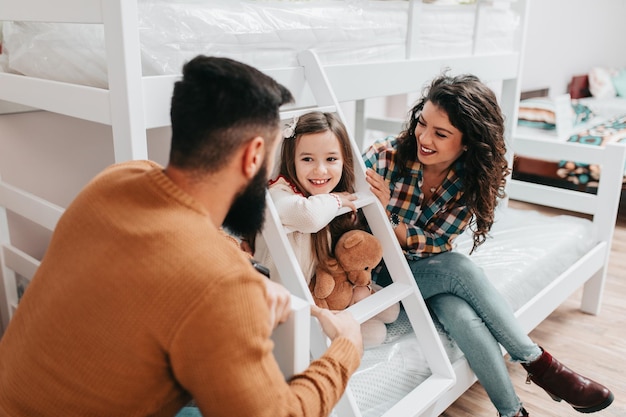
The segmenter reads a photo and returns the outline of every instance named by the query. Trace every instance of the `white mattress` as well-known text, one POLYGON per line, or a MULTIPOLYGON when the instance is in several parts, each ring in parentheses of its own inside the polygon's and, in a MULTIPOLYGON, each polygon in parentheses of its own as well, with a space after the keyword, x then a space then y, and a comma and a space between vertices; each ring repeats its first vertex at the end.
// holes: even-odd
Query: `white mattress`
MULTIPOLYGON (((198 54, 230 57, 263 69, 297 66, 297 54, 302 50, 315 49, 323 63, 356 63, 405 58, 408 1, 357 0, 353 1, 324 0, 318 1, 138 0, 143 75, 178 74, 183 63, 198 54)), ((48 79, 102 87, 107 85, 103 25, 6 22, 3 26, 3 57, 5 70, 48 79)), ((416 28, 419 34, 418 49, 422 57, 471 54, 474 25, 474 5, 453 5, 425 3, 416 28)), ((509 2, 495 1, 482 6, 476 49, 478 53, 512 51, 518 22, 518 15, 508 7, 509 2)))
MULTIPOLYGON (((492 237, 472 255, 472 259, 485 270, 487 276, 514 309, 519 308, 578 259, 589 251, 595 243, 590 220, 565 215, 549 217, 534 211, 527 211, 507 208, 499 211, 491 233, 492 237)), ((384 345, 366 350, 360 367, 349 383, 364 417, 379 416, 400 400, 410 391, 430 375, 430 371, 406 316, 401 316, 396 322, 388 327, 388 338, 384 345)), ((450 338, 440 330, 441 340, 452 362, 462 357, 462 353, 450 338)), ((467 233, 457 238, 459 252, 468 253, 471 246, 471 237, 467 233)))

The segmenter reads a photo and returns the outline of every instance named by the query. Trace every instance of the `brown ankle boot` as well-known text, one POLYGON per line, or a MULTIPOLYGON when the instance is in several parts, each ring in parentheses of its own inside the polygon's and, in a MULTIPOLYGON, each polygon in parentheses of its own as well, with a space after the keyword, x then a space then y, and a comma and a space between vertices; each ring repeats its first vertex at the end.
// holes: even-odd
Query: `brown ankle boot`
POLYGON ((603 409, 609 406, 612 402, 614 397, 610 390, 600 384, 574 372, 551 356, 549 353, 542 349, 543 353, 538 359, 530 363, 521 365, 528 371, 527 383, 533 382, 542 388, 556 401, 566 400, 575 410, 584 413, 592 413, 603 409))

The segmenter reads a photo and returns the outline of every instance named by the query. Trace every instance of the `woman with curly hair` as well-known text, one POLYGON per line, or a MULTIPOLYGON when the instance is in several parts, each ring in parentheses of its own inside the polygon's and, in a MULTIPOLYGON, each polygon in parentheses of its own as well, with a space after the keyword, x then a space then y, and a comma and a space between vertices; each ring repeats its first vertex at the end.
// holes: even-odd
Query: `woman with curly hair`
MULTIPOLYGON (((559 362, 529 338, 518 323, 510 307, 488 280, 483 271, 466 255, 452 251, 455 238, 468 227, 473 233, 473 251, 484 242, 494 221, 494 212, 498 199, 504 197, 504 187, 509 170, 505 155, 504 120, 494 92, 473 75, 448 76, 444 74, 434 79, 410 113, 408 127, 396 137, 390 137, 373 144, 364 154, 368 183, 387 211, 396 236, 427 305, 448 334, 455 340, 500 415, 506 417, 529 416, 516 394, 500 349, 501 344, 515 361, 520 363, 529 372, 529 378, 545 390, 557 401, 564 400, 580 412, 589 413, 606 408, 613 400, 613 394, 605 387, 574 372, 559 362)), ((376 276, 377 283, 383 285, 390 283, 389 272, 384 267, 376 276)))

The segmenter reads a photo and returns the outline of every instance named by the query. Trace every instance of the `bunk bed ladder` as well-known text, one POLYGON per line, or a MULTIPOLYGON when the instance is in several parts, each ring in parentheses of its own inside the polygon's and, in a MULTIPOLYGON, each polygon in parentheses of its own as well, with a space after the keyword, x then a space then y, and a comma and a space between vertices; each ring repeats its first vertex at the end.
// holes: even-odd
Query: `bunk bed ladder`
MULTIPOLYGON (((455 374, 425 304, 394 234, 384 209, 378 200, 370 191, 365 178, 365 169, 360 150, 354 140, 350 140, 355 159, 356 193, 358 197, 355 205, 362 210, 373 233, 383 245, 383 257, 393 279, 393 284, 348 308, 361 324, 396 302, 401 302, 416 335, 432 374, 402 399, 385 412, 384 416, 419 415, 429 415, 432 405, 455 383, 455 374)), ((268 193, 267 200, 266 223, 263 234, 280 275, 277 279, 295 295, 313 303, 313 299, 272 201, 268 193)), ((306 50, 299 55, 300 65, 304 66, 305 78, 312 90, 318 107, 305 109, 301 113, 314 110, 335 112, 341 120, 345 120, 335 95, 315 52, 306 50)), ((334 411, 339 417, 362 416, 349 385, 346 392, 334 411)), ((328 340, 315 320, 311 325, 310 347, 313 358, 321 356, 328 346, 328 340)), ((283 120, 295 113, 281 113, 283 120)), ((345 208, 340 214, 349 211, 345 208)))

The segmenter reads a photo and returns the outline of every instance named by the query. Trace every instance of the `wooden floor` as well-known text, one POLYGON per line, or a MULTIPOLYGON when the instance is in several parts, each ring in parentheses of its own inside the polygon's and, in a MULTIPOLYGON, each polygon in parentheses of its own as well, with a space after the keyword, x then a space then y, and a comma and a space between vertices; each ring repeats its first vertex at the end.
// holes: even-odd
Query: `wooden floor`
MULTIPOLYGON (((626 203, 622 202, 613 241, 608 273, 601 312, 598 316, 584 314, 578 310, 581 291, 577 292, 572 296, 530 334, 531 338, 570 368, 609 387, 615 395, 615 400, 611 406, 604 410, 590 415, 601 417, 626 417, 626 207, 626 203)), ((538 386, 525 384, 526 373, 520 365, 510 363, 509 368, 517 393, 531 417, 556 417, 583 416, 564 402, 556 403, 538 386)), ((495 417, 497 413, 479 382, 475 384, 442 415, 446 417, 495 417)))

